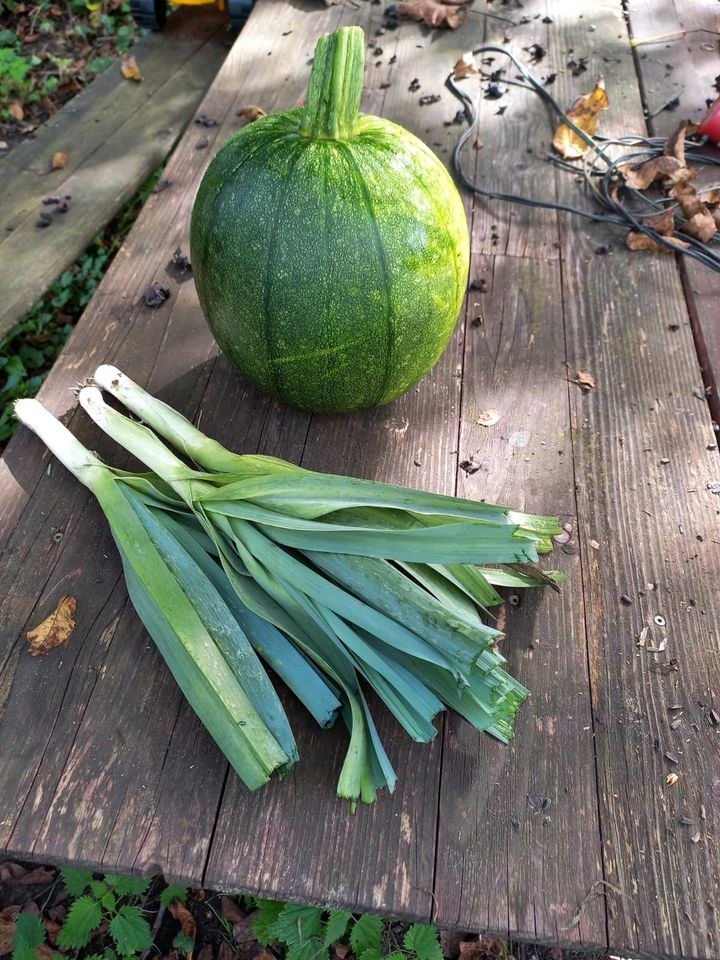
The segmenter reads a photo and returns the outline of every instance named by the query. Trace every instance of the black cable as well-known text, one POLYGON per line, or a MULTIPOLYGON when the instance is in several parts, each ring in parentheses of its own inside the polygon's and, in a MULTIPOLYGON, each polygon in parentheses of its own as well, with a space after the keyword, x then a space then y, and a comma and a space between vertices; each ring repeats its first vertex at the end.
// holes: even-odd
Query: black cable
MULTIPOLYGON (((461 135, 453 151, 451 161, 455 175, 464 188, 479 196, 525 206, 554 210, 581 216, 592 221, 624 226, 644 234, 663 247, 692 257, 714 270, 720 272, 720 254, 695 238, 682 234, 681 240, 690 246, 681 248, 655 230, 636 215, 613 197, 612 190, 619 166, 662 155, 665 141, 660 138, 633 136, 617 138, 591 137, 571 120, 548 91, 510 51, 496 45, 484 45, 471 51, 473 56, 492 52, 506 56, 520 72, 532 89, 593 152, 593 159, 586 174, 596 201, 609 212, 594 212, 559 202, 534 200, 522 196, 484 189, 478 186, 464 171, 461 156, 462 150, 475 131, 480 115, 471 97, 459 87, 453 73, 448 76, 445 83, 453 96, 462 103, 468 127, 461 135), (603 145, 625 144, 637 147, 642 145, 645 149, 636 150, 612 160, 603 149, 603 145), (605 164, 605 170, 595 170, 600 160, 605 164)), ((720 166, 720 160, 691 152, 699 145, 691 141, 685 141, 685 149, 692 154, 691 159, 695 162, 720 166)), ((651 200, 635 189, 628 191, 650 209, 646 215, 657 215, 658 207, 664 208, 665 203, 651 200)), ((577 172, 575 167, 557 160, 558 164, 577 172)))

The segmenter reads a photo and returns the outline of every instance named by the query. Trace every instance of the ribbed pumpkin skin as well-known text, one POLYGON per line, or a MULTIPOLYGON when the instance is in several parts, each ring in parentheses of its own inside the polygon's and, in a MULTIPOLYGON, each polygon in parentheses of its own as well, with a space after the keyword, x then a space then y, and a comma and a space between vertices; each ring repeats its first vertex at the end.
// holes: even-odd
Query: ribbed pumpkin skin
POLYGON ((293 406, 312 411, 345 412, 390 402, 418 381, 436 363, 450 339, 464 295, 469 263, 469 237, 463 205, 453 182, 438 158, 419 140, 399 126, 375 117, 359 115, 353 136, 346 139, 314 139, 299 135, 302 110, 262 118, 244 128, 219 151, 205 174, 195 202, 191 231, 191 254, 195 280, 203 312, 220 347, 249 379, 268 394, 293 406))

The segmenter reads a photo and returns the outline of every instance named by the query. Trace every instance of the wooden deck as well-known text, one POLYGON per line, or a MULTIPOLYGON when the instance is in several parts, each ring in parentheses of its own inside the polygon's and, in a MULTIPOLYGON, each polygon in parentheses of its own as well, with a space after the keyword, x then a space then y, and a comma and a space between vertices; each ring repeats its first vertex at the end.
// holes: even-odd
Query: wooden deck
POLYGON ((119 62, 114 64, 0 163, 3 187, 0 200, 0 336, 18 322, 54 281, 71 264, 168 156, 199 105, 227 53, 227 16, 211 8, 185 7, 169 18, 165 32, 145 35, 132 50, 142 73, 142 82, 129 81, 122 78, 119 62), (37 229, 40 212, 55 212, 41 203, 46 196, 70 197, 66 214, 54 215, 49 228, 37 229), (52 170, 50 164, 56 151, 65 154, 65 166, 52 170))
MULTIPOLYGON (((219 889, 334 905, 556 943, 607 947, 626 957, 716 958, 720 953, 720 590, 720 499, 708 487, 720 470, 709 406, 692 392, 704 384, 696 343, 710 381, 720 286, 718 275, 662 255, 630 254, 620 232, 564 216, 466 198, 473 238, 472 280, 486 280, 487 292, 471 291, 453 342, 435 369, 417 388, 385 409, 344 417, 312 416, 280 407, 247 387, 218 354, 201 317, 192 282, 178 285, 165 270, 176 246, 187 249, 189 216, 197 184, 213 151, 239 126, 238 107, 258 103, 268 112, 294 106, 305 89, 315 38, 341 24, 360 23, 372 38, 383 8, 364 1, 329 7, 310 0, 260 0, 199 110, 220 125, 185 133, 166 172, 174 186, 151 198, 40 394, 80 437, 119 466, 118 453, 77 412, 70 388, 102 361, 113 361, 234 449, 279 455, 305 466, 508 503, 536 512, 559 513, 573 534, 555 560, 569 575, 561 596, 535 593, 507 612, 505 649, 512 670, 532 691, 511 746, 505 748, 448 714, 433 745, 414 745, 386 716, 380 729, 400 777, 396 793, 353 815, 333 795, 344 747, 343 731, 317 733, 288 701, 303 760, 289 779, 250 796, 190 712, 129 605, 110 533, 90 497, 22 430, 11 444, 0 471, 0 847, 16 855, 122 871, 154 872, 219 889), (23 634, 52 610, 61 594, 76 595, 78 625, 72 640, 43 658, 30 658, 23 634), (172 298, 155 312, 142 305, 142 292, 155 280, 171 288, 172 298), (584 394, 571 381, 580 368, 593 374, 597 388, 584 394), (489 406, 502 414, 496 427, 480 427, 476 417, 489 406), (482 468, 469 477, 457 465, 473 454, 482 468), (645 624, 650 627, 645 647, 636 644, 645 624)), ((718 36, 696 33, 673 43, 630 49, 629 38, 700 27, 719 32, 720 10, 712 0, 630 0, 627 20, 620 0, 525 1, 523 8, 478 2, 458 32, 427 32, 408 22, 376 39, 384 53, 369 58, 365 108, 406 125, 446 157, 461 128, 447 124, 458 110, 442 83, 456 59, 470 47, 510 37, 514 52, 540 42, 548 52, 537 73, 558 72, 553 91, 567 105, 605 72, 611 101, 602 130, 644 133, 642 89, 652 109, 680 94, 681 108, 653 121, 663 132, 713 94, 718 36), (515 27, 481 16, 485 11, 527 21, 515 27), (566 63, 587 56, 587 72, 574 78, 566 63), (421 107, 419 95, 442 93, 440 102, 421 107)), ((545 161, 551 137, 546 115, 536 98, 513 86, 502 116, 495 100, 483 104, 476 175, 493 188, 577 202, 579 186, 545 161)))

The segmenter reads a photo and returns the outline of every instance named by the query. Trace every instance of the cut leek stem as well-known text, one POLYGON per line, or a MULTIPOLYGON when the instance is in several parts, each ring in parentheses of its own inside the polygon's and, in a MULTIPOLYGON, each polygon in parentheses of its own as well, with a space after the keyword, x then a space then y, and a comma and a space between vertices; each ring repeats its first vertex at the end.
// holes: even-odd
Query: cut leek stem
POLYGON ((106 516, 121 555, 128 588, 134 606, 190 704, 244 782, 253 790, 267 782, 273 772, 287 770, 297 758, 295 743, 281 705, 263 669, 226 605, 196 564, 178 542, 149 520, 149 514, 130 487, 124 484, 101 461, 82 446, 37 400, 21 400, 15 404, 16 417, 38 435, 55 455, 94 494, 106 516))

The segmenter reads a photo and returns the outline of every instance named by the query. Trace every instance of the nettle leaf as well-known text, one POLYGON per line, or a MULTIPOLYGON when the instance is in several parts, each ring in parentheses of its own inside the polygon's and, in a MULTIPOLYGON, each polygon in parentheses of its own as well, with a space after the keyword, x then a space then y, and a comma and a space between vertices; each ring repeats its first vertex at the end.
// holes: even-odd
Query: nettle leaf
POLYGON ((313 937, 319 937, 321 932, 323 911, 321 908, 309 907, 293 904, 285 904, 277 919, 269 926, 267 931, 270 937, 291 946, 304 944, 313 937))
MULTIPOLYGON (((368 914, 360 917, 353 926, 350 935, 350 943, 356 957, 361 957, 367 951, 373 950, 379 955, 381 951, 383 930, 384 924, 382 918, 368 914)), ((372 960, 369 956, 366 960, 372 960)))
POLYGON ((45 942, 45 929, 39 917, 26 913, 22 913, 17 916, 15 924, 15 931, 12 949, 12 960, 37 960, 34 949, 45 942))
POLYGON ((172 942, 172 947, 180 953, 191 955, 195 944, 195 938, 179 930, 172 942))
POLYGON ((352 915, 349 911, 332 910, 330 913, 325 929, 324 946, 328 948, 345 936, 348 924, 352 915))
POLYGON ((405 949, 415 954, 418 960, 443 960, 443 954, 440 946, 438 930, 433 926, 421 924, 413 924, 408 930, 404 938, 405 949))
MULTIPOLYGON (((382 955, 380 950, 373 948, 371 948, 366 950, 360 955, 359 960, 382 960, 382 955)), ((404 954, 400 954, 403 960, 407 960, 404 954)))
POLYGON ((86 946, 89 942, 92 934, 100 924, 102 917, 100 904, 90 896, 84 895, 75 900, 70 909, 64 924, 57 937, 57 944, 62 949, 76 950, 86 946))
POLYGON ((100 902, 103 908, 112 914, 115 912, 117 905, 117 898, 112 892, 108 891, 101 899, 100 902))
POLYGON ((383 960, 407 960, 407 955, 400 950, 391 953, 386 956, 383 960))
POLYGON ((127 905, 120 908, 117 915, 111 920, 109 929, 118 951, 123 957, 131 956, 149 949, 152 945, 152 932, 150 926, 141 913, 139 908, 127 905))
POLYGON ((269 933, 269 929, 279 917, 285 905, 284 903, 270 900, 255 900, 255 906, 258 912, 252 924, 252 929, 255 936, 260 943, 267 946, 271 943, 272 937, 269 933))
POLYGON ((91 881, 90 886, 90 892, 97 900, 101 900, 109 890, 107 884, 101 881, 91 881))
POLYGON ((60 874, 65 887, 69 895, 74 898, 78 897, 83 894, 88 885, 92 882, 93 878, 92 872, 87 870, 82 870, 65 867, 60 867, 60 874))
POLYGON ((286 954, 286 960, 318 960, 322 957, 327 957, 327 949, 319 937, 314 937, 301 943, 297 943, 288 947, 286 954))
POLYGON ((179 884, 170 884, 160 893, 160 904, 165 907, 169 907, 172 902, 176 900, 184 904, 187 900, 188 894, 188 888, 179 884))
POLYGON ((114 890, 119 897, 132 895, 133 896, 141 896, 146 893, 152 880, 138 877, 129 877, 110 875, 106 875, 105 880, 114 890))

